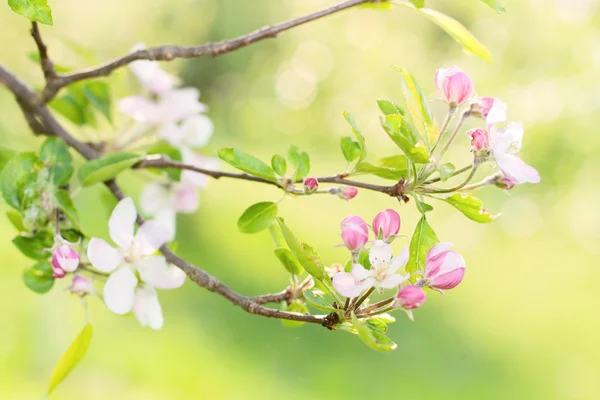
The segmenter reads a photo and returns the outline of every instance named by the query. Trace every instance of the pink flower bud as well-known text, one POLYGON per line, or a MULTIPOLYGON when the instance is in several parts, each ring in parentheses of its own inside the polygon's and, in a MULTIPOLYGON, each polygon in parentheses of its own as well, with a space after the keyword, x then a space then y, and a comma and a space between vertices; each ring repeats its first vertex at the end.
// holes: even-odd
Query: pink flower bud
POLYGON ((495 180, 494 184, 498 187, 505 190, 511 190, 518 183, 516 179, 510 175, 505 173, 504 172, 503 176, 499 177, 495 180))
POLYGON ((473 91, 473 85, 468 75, 458 68, 454 66, 454 67, 438 69, 435 74, 435 84, 438 90, 439 90, 443 93, 445 98, 450 104, 459 105, 465 102, 469 97, 473 91))
POLYGON ((377 214, 374 219, 372 225, 375 235, 380 239, 386 239, 391 236, 398 234, 400 227, 401 222, 399 214, 395 211, 391 209, 388 209, 377 214))
POLYGON ((72 293, 82 297, 89 294, 93 294, 93 286, 90 280, 84 277, 79 275, 75 275, 72 280, 71 286, 69 289, 72 293))
POLYGON ((78 253, 67 244, 63 244, 55 248, 52 257, 52 262, 53 276, 56 278, 61 278, 65 276, 67 272, 72 272, 76 270, 79 264, 80 257, 78 253))
POLYGON ((312 177, 307 177, 304 181, 304 189, 305 193, 309 194, 313 193, 317 190, 319 185, 317 179, 312 177))
POLYGON ((486 119, 494 103, 495 99, 492 97, 479 97, 478 102, 479 110, 484 120, 485 119, 486 119))
POLYGON ((488 132, 484 129, 480 128, 473 128, 465 133, 470 137, 471 141, 471 151, 479 152, 483 150, 489 149, 489 136, 488 132))
POLYGON ((344 218, 341 223, 342 238, 347 248, 351 250, 356 250, 361 248, 368 242, 368 229, 367 225, 363 219, 355 215, 351 215, 344 218))
POLYGON ((352 199, 353 198, 357 195, 358 191, 359 190, 354 187, 348 186, 344 186, 339 189, 338 194, 341 198, 348 200, 352 199))
POLYGON ((457 253, 448 249, 453 245, 450 243, 439 243, 430 249, 426 257, 425 278, 429 287, 442 290, 455 288, 462 280, 465 272, 465 260, 457 253))
POLYGON ((424 304, 426 297, 425 293, 421 287, 409 285, 402 287, 396 296, 394 300, 394 306, 403 308, 408 310, 417 308, 424 304))

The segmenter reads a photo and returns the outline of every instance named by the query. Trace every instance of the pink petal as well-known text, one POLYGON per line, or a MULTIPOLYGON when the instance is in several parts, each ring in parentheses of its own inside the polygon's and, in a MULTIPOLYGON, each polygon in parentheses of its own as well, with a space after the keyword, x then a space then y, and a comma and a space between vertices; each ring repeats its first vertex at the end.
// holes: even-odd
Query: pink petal
POLYGON ((127 267, 123 267, 112 273, 107 280, 104 287, 104 300, 108 308, 113 312, 117 314, 125 314, 132 309, 134 301, 134 290, 138 282, 133 272, 127 267))
POLYGON ((506 154, 500 157, 496 157, 496 161, 501 170, 507 175, 510 175, 516 183, 539 183, 541 179, 538 171, 534 168, 524 162, 523 160, 516 156, 511 154, 506 154))
POLYGON ((109 273, 113 271, 121 264, 122 258, 119 252, 102 239, 97 238, 93 238, 88 242, 87 252, 87 256, 93 267, 99 271, 109 273))
POLYGON ((134 226, 137 216, 137 212, 133 200, 129 197, 123 199, 118 203, 113 211, 109 220, 109 232, 112 239, 117 245, 123 249, 128 249, 131 245, 134 235, 134 226))
POLYGON ((198 189, 190 184, 183 183, 178 185, 174 186, 174 202, 173 206, 175 211, 185 213, 192 213, 196 211, 199 205, 198 189))
POLYGON ((437 289, 446 290, 451 289, 457 286, 463 279, 465 271, 465 268, 458 268, 446 273, 440 275, 431 280, 430 286, 437 289))
POLYGON ((332 283, 335 289, 341 294, 346 297, 351 298, 357 297, 363 290, 361 284, 354 277, 351 273, 346 272, 342 272, 336 274, 333 278, 332 283))

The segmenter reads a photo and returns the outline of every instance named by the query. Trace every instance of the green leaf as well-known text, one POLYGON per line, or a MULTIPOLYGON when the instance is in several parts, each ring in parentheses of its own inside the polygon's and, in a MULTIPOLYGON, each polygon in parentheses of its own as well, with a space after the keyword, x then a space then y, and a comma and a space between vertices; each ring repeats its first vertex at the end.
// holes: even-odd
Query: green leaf
POLYGON ((27 230, 24 225, 23 222, 23 217, 21 213, 15 210, 8 210, 6 213, 7 216, 12 225, 20 232, 23 232, 27 230))
POLYGON ((381 118, 381 124, 385 131, 395 144, 403 151, 407 158, 416 163, 429 163, 429 153, 425 144, 414 136, 409 129, 407 123, 400 114, 391 114, 381 118))
POLYGON ((355 118, 349 112, 344 112, 344 116, 346 120, 352 128, 352 130, 358 141, 360 148, 360 154, 358 158, 359 163, 363 161, 366 157, 367 153, 364 136, 362 134, 356 123, 355 118))
POLYGON ((408 0, 418 9, 419 9, 425 6, 425 0, 408 0))
POLYGON ((453 206, 465 215, 469 219, 479 223, 486 223, 494 221, 499 215, 493 215, 485 209, 482 200, 470 194, 456 193, 448 197, 442 199, 453 206))
POLYGON ((45 166, 34 152, 26 152, 18 155, 12 158, 8 161, 0 174, 0 190, 6 202, 15 209, 20 210, 26 206, 29 201, 37 196, 37 179, 39 171, 45 166))
POLYGON ((408 172, 406 168, 406 164, 404 164, 404 168, 400 169, 381 167, 366 162, 362 162, 356 166, 354 171, 357 173, 361 173, 372 174, 381 178, 393 180, 397 181, 404 177, 406 178, 408 176, 408 172))
POLYGON ((62 229, 60 232, 62 238, 72 243, 76 243, 84 239, 84 237, 83 233, 76 229, 62 229))
POLYGON ((83 94, 92 106, 98 110, 109 122, 112 122, 111 111, 111 99, 109 86, 107 83, 99 81, 95 81, 84 84, 83 88, 83 94))
POLYGON ((72 200, 69 194, 66 190, 60 190, 56 191, 54 195, 54 200, 56 205, 73 224, 77 229, 80 229, 79 220, 76 209, 72 200))
POLYGON ((310 171, 310 159, 308 153, 304 152, 300 152, 299 155, 298 160, 298 164, 295 175, 294 180, 299 180, 305 177, 307 177, 310 171))
POLYGON ((350 163, 359 157, 361 153, 361 148, 358 142, 353 141, 351 137, 341 137, 341 149, 345 159, 350 163))
MULTIPOLYGON (((298 300, 293 300, 289 305, 282 301, 282 309, 283 311, 299 313, 304 315, 309 314, 309 311, 305 304, 298 300)), ((287 328, 295 328, 300 326, 305 323, 302 321, 298 321, 282 319, 281 321, 283 326, 287 328)))
POLYGON ((419 133, 425 139, 431 144, 435 143, 439 134, 439 127, 430 110, 425 96, 417 81, 406 69, 395 67, 395 69, 400 75, 402 84, 402 88, 408 110, 419 133))
POLYGON ((300 275, 303 271, 302 267, 292 252, 289 248, 279 247, 274 249, 274 253, 281 263, 286 269, 290 273, 296 276, 300 275))
POLYGON ((421 200, 420 200, 415 197, 415 202, 418 210, 424 215, 424 214, 433 210, 433 208, 430 204, 426 203, 421 200))
POLYGON ((240 231, 244 233, 257 233, 269 227, 274 221, 277 215, 278 209, 276 204, 272 202, 261 202, 254 204, 246 209, 239 219, 237 224, 240 231))
POLYGON ((335 312, 339 310, 332 307, 332 301, 327 302, 323 296, 315 294, 310 290, 305 290, 303 293, 304 298, 309 305, 321 311, 330 312, 335 312))
POLYGON ((13 244, 26 256, 33 259, 39 260, 48 259, 51 255, 51 249, 54 243, 53 235, 47 231, 38 231, 34 236, 25 236, 21 235, 16 237, 12 240, 13 244))
POLYGON ((96 121, 95 115, 92 108, 90 106, 90 102, 85 92, 87 83, 79 83, 70 86, 62 91, 64 93, 50 101, 50 105, 54 110, 73 123, 78 126, 89 125, 94 125, 96 121))
POLYGON ((72 164, 72 157, 67 146, 61 139, 52 137, 43 142, 40 148, 40 158, 48 167, 50 176, 53 183, 58 186, 66 185, 69 181, 74 171, 72 164))
POLYGON ((446 181, 451 177, 455 170, 455 166, 451 163, 446 163, 439 166, 438 167, 438 173, 439 171, 441 181, 446 181))
POLYGON ((369 318, 364 320, 364 323, 370 328, 373 330, 376 330, 380 332, 385 333, 387 330, 387 325, 383 320, 376 318, 369 318))
POLYGON ((277 175, 284 177, 287 171, 287 163, 285 157, 277 154, 272 156, 271 162, 271 166, 277 175))
POLYGON ((377 101, 378 106, 381 111, 382 111, 384 115, 395 114, 399 114, 404 115, 404 112, 401 107, 394 103, 388 100, 385 100, 381 99, 377 101))
POLYGON ((396 349, 397 345, 386 336, 381 330, 377 329, 370 324, 368 324, 358 319, 352 311, 352 324, 363 342, 372 349, 379 351, 391 351, 396 349))
MULTIPOLYGON (((171 160, 176 161, 182 161, 182 155, 180 150, 174 147, 166 141, 160 141, 145 151, 149 155, 161 155, 171 160)), ((182 172, 182 169, 176 168, 150 168, 148 170, 159 175, 166 173, 169 178, 173 181, 180 181, 182 172)))
POLYGON ((14 12, 27 18, 32 21, 36 21, 48 25, 53 25, 53 22, 51 9, 48 5, 46 0, 8 0, 8 4, 14 12))
POLYGON ((23 278, 25 285, 34 292, 39 294, 43 294, 49 291, 52 287, 55 280, 52 274, 52 268, 51 263, 47 260, 43 260, 24 271, 23 278))
POLYGON ((87 352, 92 336, 93 329, 91 324, 87 323, 80 332, 62 356, 54 368, 48 386, 48 394, 52 393, 57 386, 66 378, 73 369, 81 360, 87 352))
POLYGON ((425 264, 426 256, 430 249, 439 242, 439 241, 435 233, 427 221, 425 215, 423 215, 417 225, 410 243, 409 251, 410 257, 406 267, 406 271, 412 274, 419 270, 424 270, 425 264))
POLYGON ((4 167, 8 162, 9 161, 18 154, 18 153, 10 149, 0 146, 0 172, 2 171, 4 167))
POLYGON ((138 154, 123 152, 118 152, 116 153, 112 153, 98 159, 92 160, 81 166, 78 172, 78 176, 83 186, 88 186, 115 178, 120 173, 128 169, 139 161, 144 157, 138 154))
POLYGON ((479 42, 461 23, 446 15, 435 10, 422 8, 422 9, 418 10, 443 29, 462 46, 465 52, 475 55, 484 60, 491 63, 492 61, 492 56, 488 49, 479 42))
POLYGON ((481 1, 489 6, 493 9, 498 13, 500 14, 505 12, 506 10, 504 6, 497 0, 481 0, 481 1))
POLYGON ((247 173, 267 180, 276 182, 277 180, 273 169, 262 161, 250 155, 233 148, 223 148, 218 150, 218 157, 234 167, 247 173))
POLYGON ((284 238, 288 246, 298 261, 306 271, 316 279, 319 280, 323 280, 327 275, 325 271, 324 266, 319 256, 310 246, 304 243, 300 243, 281 218, 276 218, 281 230, 284 238))

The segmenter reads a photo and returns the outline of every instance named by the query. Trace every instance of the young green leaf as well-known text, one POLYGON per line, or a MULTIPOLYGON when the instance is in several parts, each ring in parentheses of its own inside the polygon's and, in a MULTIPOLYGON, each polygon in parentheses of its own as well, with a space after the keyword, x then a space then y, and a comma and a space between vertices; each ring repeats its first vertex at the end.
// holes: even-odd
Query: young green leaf
POLYGON ((27 18, 32 21, 39 22, 48 25, 53 25, 53 22, 51 9, 48 5, 46 0, 8 0, 8 4, 14 12, 27 18))
POLYGON ((438 167, 438 173, 439 171, 441 181, 446 181, 451 177, 455 170, 455 166, 451 163, 446 163, 439 166, 438 167))
POLYGON ((24 152, 12 158, 8 161, 0 174, 0 190, 6 202, 12 207, 20 211, 30 199, 37 195, 37 190, 36 186, 38 173, 45 166, 35 153, 31 152, 24 152))
POLYGON ((49 291, 53 286, 55 279, 52 275, 52 268, 51 263, 47 260, 42 260, 30 268, 24 271, 23 278, 25 285, 34 292, 39 294, 43 294, 49 291))
POLYGON ((79 220, 76 209, 72 200, 69 194, 66 190, 60 190, 56 191, 54 195, 54 200, 55 204, 73 224, 75 228, 80 229, 79 220))
POLYGON ((381 118, 382 127, 395 144, 403 151, 407 158, 416 163, 429 163, 429 153, 427 148, 423 142, 417 140, 408 128, 407 123, 400 114, 391 114, 381 118))
POLYGON ((381 167, 366 162, 362 162, 355 167, 355 173, 360 173, 371 174, 383 178, 397 181, 403 177, 405 178, 409 175, 405 164, 403 169, 400 169, 381 167))
POLYGON ((82 82, 72 85, 65 89, 61 95, 56 97, 50 102, 50 106, 58 113, 73 123, 78 126, 89 125, 95 125, 96 121, 95 115, 92 108, 89 100, 85 93, 86 83, 82 82))
POLYGON ((453 206, 465 215, 469 219, 479 223, 486 223, 494 221, 499 215, 493 215, 488 211, 484 207, 483 201, 471 194, 456 193, 448 197, 442 199, 453 206))
POLYGON ((11 159, 17 155, 18 153, 10 149, 0 146, 0 172, 2 171, 4 167, 8 162, 11 159))
POLYGON ((310 290, 305 290, 303 293, 304 298, 309 305, 321 311, 330 312, 340 311, 332 307, 332 301, 326 301, 324 297, 320 295, 315 294, 310 290))
MULTIPOLYGON (((289 305, 285 302, 282 302, 282 311, 292 312, 300 314, 305 314, 303 315, 309 314, 309 311, 304 303, 297 299, 292 301, 289 305)), ((281 321, 283 326, 287 328, 292 328, 299 327, 305 323, 302 321, 298 321, 282 319, 281 321)))
POLYGON ((72 164, 72 157, 65 143, 59 138, 52 137, 45 140, 40 149, 40 159, 48 166, 50 177, 53 183, 58 186, 66 185, 69 181, 74 171, 72 164))
POLYGON ((281 218, 276 218, 281 230, 284 238, 288 246, 298 261, 306 271, 316 279, 319 280, 323 280, 327 275, 325 272, 324 266, 318 254, 308 245, 304 243, 300 243, 292 232, 285 224, 281 218))
POLYGON ((421 8, 425 6, 425 0, 409 0, 417 9, 421 8))
POLYGON ((299 180, 305 177, 307 177, 310 171, 310 159, 308 153, 304 152, 300 152, 298 156, 298 163, 294 180, 299 180))
POLYGON ((343 155, 347 162, 351 163, 360 156, 361 151, 360 144, 357 142, 353 141, 351 137, 342 137, 340 142, 341 148, 343 155))
POLYGON ((290 274, 297 276, 304 272, 302 267, 292 252, 288 248, 281 247, 273 249, 275 255, 290 274))
POLYGON ((381 99, 377 101, 378 106, 381 111, 382 111, 384 115, 395 114, 399 114, 404 115, 404 112, 401 107, 394 103, 388 100, 385 100, 381 99))
POLYGON ((410 257, 406 267, 406 271, 412 274, 419 270, 424 269, 425 265, 426 256, 430 249, 439 242, 439 241, 435 233, 427 221, 425 215, 423 215, 417 225, 410 243, 409 250, 410 257))
POLYGON ((41 260, 49 258, 51 255, 51 249, 54 243, 53 235, 47 231, 39 231, 32 236, 25 236, 21 235, 14 238, 12 242, 24 255, 32 259, 41 260))
POLYGON ((244 233, 257 233, 269 227, 274 221, 277 215, 278 209, 276 204, 272 202, 259 202, 247 208, 239 219, 237 224, 240 231, 244 233))
POLYGON ((417 81, 406 69, 395 67, 395 69, 400 75, 402 84, 402 88, 408 110, 417 129, 420 135, 431 144, 435 143, 439 134, 439 128, 437 123, 430 110, 425 96, 417 81))
POLYGON ((358 319, 353 311, 352 313, 352 324, 362 341, 371 348, 378 351, 391 351, 396 349, 397 345, 392 341, 379 329, 375 326, 373 326, 374 323, 369 324, 358 319))
POLYGON ((109 122, 112 122, 111 111, 111 99, 109 86, 107 83, 99 81, 95 81, 84 84, 83 88, 83 93, 91 105, 97 109, 109 122))
POLYGON ((271 181, 277 181, 275 173, 271 167, 270 167, 262 161, 248 154, 233 148, 223 148, 218 150, 218 157, 234 167, 252 175, 271 181))
POLYGON ((78 172, 79 179, 83 186, 88 186, 115 178, 120 173, 128 169, 141 160, 143 157, 138 154, 123 152, 119 152, 115 153, 112 153, 98 159, 92 160, 81 166, 78 172))
POLYGON ((446 15, 435 10, 422 8, 422 9, 418 10, 443 29, 462 46, 465 52, 473 54, 486 61, 491 63, 492 59, 491 54, 488 49, 479 42, 461 23, 446 15))
POLYGON ((23 232, 27 230, 26 229, 23 223, 23 215, 19 212, 15 210, 8 210, 6 213, 7 217, 11 223, 19 232, 23 232))
POLYGON ((415 197, 415 203, 417 207, 417 208, 421 214, 426 215, 424 214, 433 210, 433 208, 430 204, 426 203, 419 199, 415 197))
POLYGON ((73 369, 81 360, 88 350, 92 335, 93 330, 91 324, 87 323, 80 332, 62 356, 54 368, 48 386, 48 394, 51 394, 56 387, 66 378, 73 369))
POLYGON ((505 12, 506 10, 504 6, 497 0, 481 0, 481 1, 489 6, 493 9, 498 13, 500 14, 505 12))
POLYGON ((353 132, 357 139, 360 147, 360 154, 358 158, 359 163, 363 161, 366 157, 367 153, 364 136, 362 134, 356 123, 355 118, 349 112, 344 112, 344 117, 351 127, 353 132))
POLYGON ((277 154, 272 156, 271 162, 271 166, 277 175, 284 177, 287 171, 287 163, 285 157, 277 154))

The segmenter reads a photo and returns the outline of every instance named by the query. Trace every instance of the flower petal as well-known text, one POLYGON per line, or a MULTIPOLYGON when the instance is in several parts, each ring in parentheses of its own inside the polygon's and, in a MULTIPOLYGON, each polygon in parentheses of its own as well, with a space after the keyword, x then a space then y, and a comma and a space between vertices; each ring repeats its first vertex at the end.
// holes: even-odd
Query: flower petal
POLYGON ((510 154, 505 154, 500 157, 496 157, 496 161, 501 170, 506 174, 511 176, 516 183, 540 183, 540 176, 538 171, 534 168, 526 163, 517 156, 510 154))
POLYGON ((196 211, 199 205, 199 201, 198 190, 194 185, 190 184, 181 183, 174 186, 173 195, 173 207, 175 211, 185 213, 192 213, 196 211))
POLYGON ((154 219, 153 220, 160 224, 163 229, 165 230, 164 234, 166 238, 166 242, 171 242, 175 239, 176 235, 176 214, 174 210, 169 208, 165 208, 154 215, 154 219))
POLYGON ((162 138, 169 142, 169 143, 175 147, 180 147, 183 145, 184 137, 184 132, 175 122, 169 122, 162 125, 158 131, 157 135, 162 138))
POLYGON ((376 240, 372 245, 369 252, 369 259, 372 266, 376 266, 381 263, 388 262, 392 259, 393 251, 391 245, 381 240, 376 240))
POLYGON ((112 273, 107 280, 104 287, 104 301, 108 308, 115 313, 120 314, 125 314, 132 309, 134 301, 134 290, 137 285, 138 281, 134 274, 128 266, 125 266, 112 273))
POLYGON ((155 288, 166 290, 181 287, 185 281, 187 276, 182 270, 172 264, 168 264, 163 256, 154 256, 156 257, 151 257, 138 267, 141 279, 146 283, 155 288))
POLYGON ((157 121, 156 104, 142 96, 131 96, 119 100, 117 104, 117 108, 120 112, 129 116, 138 122, 143 123, 155 124, 157 121))
MULTIPOLYGON (((181 150, 182 158, 182 162, 197 167, 215 171, 219 169, 220 163, 218 159, 211 157, 207 157, 200 155, 189 149, 183 148, 181 150)), ((181 176, 181 180, 182 182, 191 184, 199 188, 206 187, 210 179, 208 176, 189 170, 183 170, 181 176)))
POLYGON ((361 281, 366 279, 372 276, 372 275, 371 271, 364 268, 361 264, 355 263, 353 264, 352 265, 352 274, 356 280, 361 281))
POLYGON ((355 278, 351 273, 345 272, 341 272, 336 274, 333 278, 332 283, 335 289, 341 294, 346 297, 351 298, 357 297, 363 290, 360 282, 357 282, 355 278))
POLYGON ((393 274, 388 276, 384 279, 380 281, 379 282, 376 286, 387 289, 395 288, 397 287, 404 281, 409 277, 398 274, 393 274))
POLYGON ((409 250, 407 245, 405 245, 401 253, 392 259, 392 260, 389 264, 387 272, 389 274, 394 273, 399 269, 404 266, 405 266, 409 259, 409 250))
POLYGON ((143 213, 149 215, 154 215, 158 212, 166 207, 169 207, 171 202, 171 197, 168 189, 163 185, 157 182, 151 182, 144 187, 140 196, 140 208, 143 213))
POLYGON ((214 126, 210 118, 202 114, 196 114, 184 120, 181 125, 181 129, 183 132, 184 140, 184 144, 191 147, 205 147, 213 133, 214 126))
POLYGON ((137 216, 137 212, 133 200, 129 197, 123 199, 118 203, 113 211, 109 220, 109 232, 112 239, 117 245, 123 249, 129 249, 134 236, 134 226, 137 216))
POLYGON ((138 230, 136 237, 135 236, 136 250, 139 252, 138 255, 150 255, 157 251, 169 238, 170 234, 164 226, 160 222, 153 220, 144 223, 138 230))
POLYGON ((165 123, 182 121, 186 118, 198 113, 206 111, 206 106, 198 101, 200 94, 196 88, 185 88, 183 89, 175 89, 165 92, 161 97, 158 107, 161 120, 165 123))
POLYGON ((486 118, 486 124, 489 126, 494 125, 497 123, 506 121, 507 106, 504 102, 497 98, 495 98, 486 118))
POLYGON ((453 247, 453 244, 448 242, 443 242, 435 245, 428 251, 426 258, 427 260, 432 258, 441 253, 453 247))
POLYGON ((118 267, 122 260, 122 258, 119 252, 102 239, 96 238, 92 238, 89 242, 87 249, 87 256, 94 268, 102 272, 109 273, 113 271, 118 267))
POLYGON ((150 326, 151 329, 158 330, 163 326, 164 320, 161 308, 156 291, 151 287, 145 286, 140 288, 136 291, 135 302, 133 311, 136 318, 142 326, 150 326))

